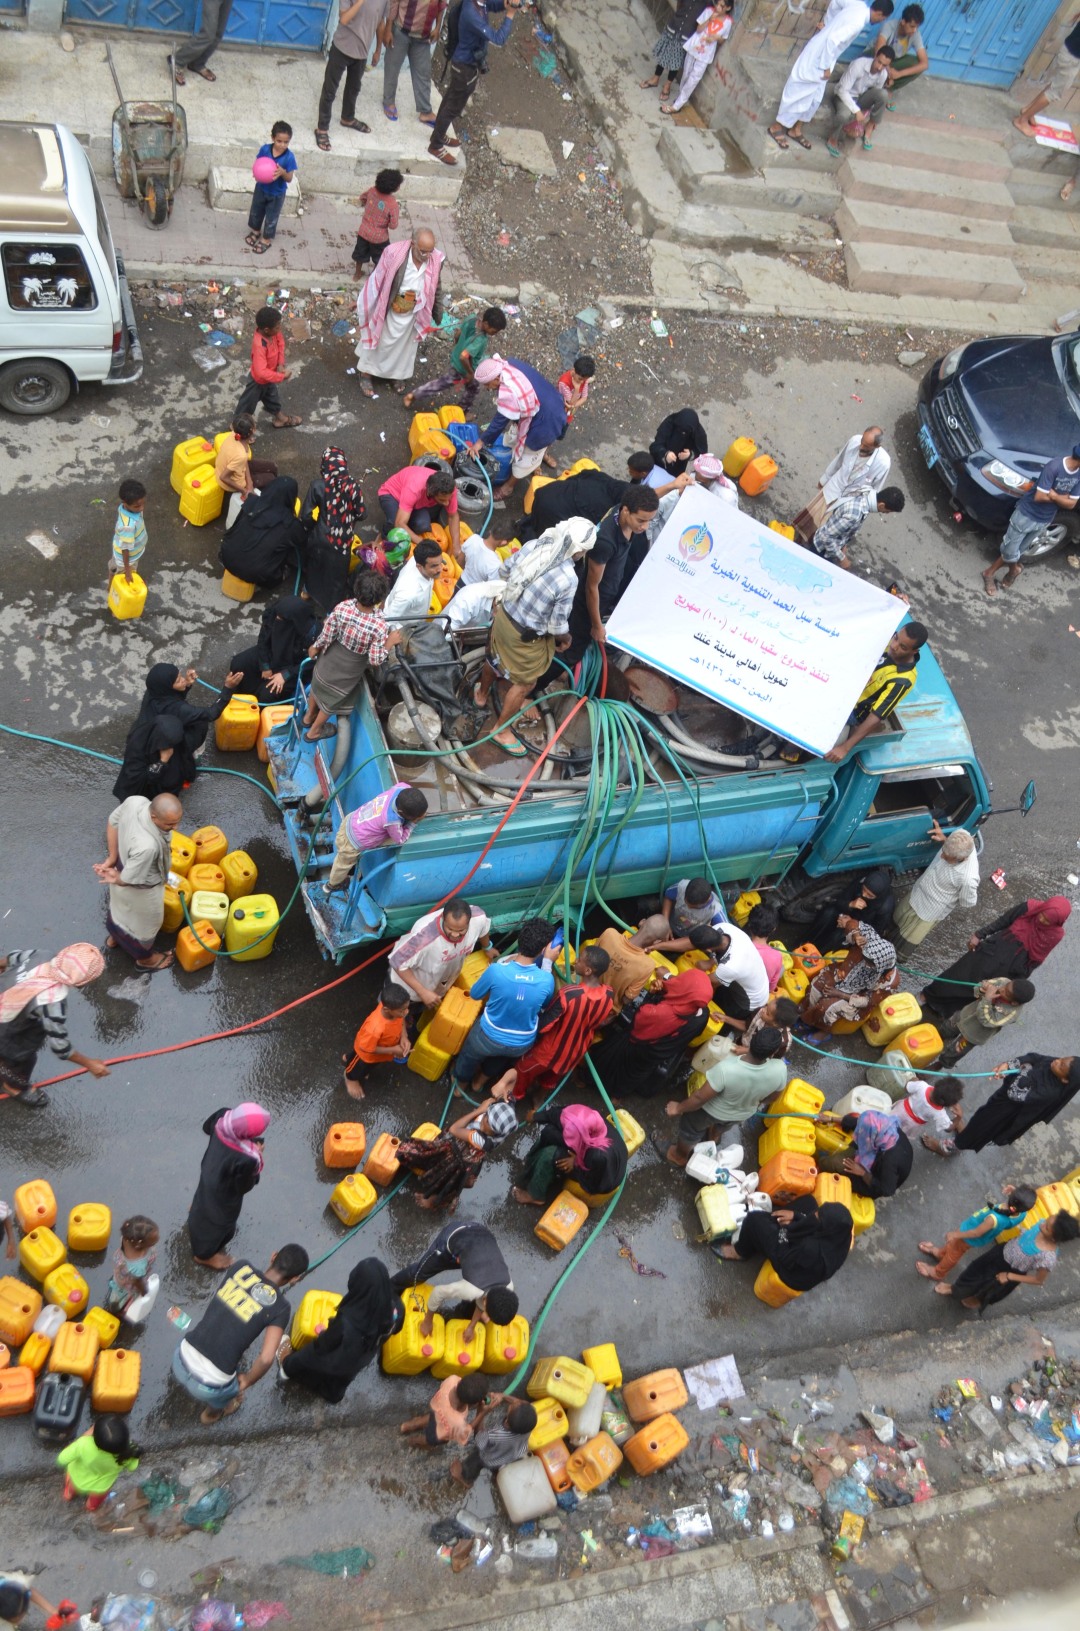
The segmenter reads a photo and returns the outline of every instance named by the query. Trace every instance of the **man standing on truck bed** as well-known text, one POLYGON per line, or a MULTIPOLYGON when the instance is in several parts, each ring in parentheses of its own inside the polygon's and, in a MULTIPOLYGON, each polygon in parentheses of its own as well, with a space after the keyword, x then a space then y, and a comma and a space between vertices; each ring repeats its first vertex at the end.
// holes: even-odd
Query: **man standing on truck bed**
POLYGON ((897 629, 862 692, 849 718, 849 733, 823 756, 827 761, 841 763, 855 746, 880 727, 915 685, 920 650, 928 638, 928 631, 921 623, 909 621, 897 629))

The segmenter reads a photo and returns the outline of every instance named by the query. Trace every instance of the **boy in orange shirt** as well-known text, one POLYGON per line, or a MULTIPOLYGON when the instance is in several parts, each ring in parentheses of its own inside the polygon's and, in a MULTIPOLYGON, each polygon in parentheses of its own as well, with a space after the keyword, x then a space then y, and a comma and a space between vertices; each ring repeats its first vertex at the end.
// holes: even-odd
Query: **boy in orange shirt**
POLYGON ((291 377, 291 372, 285 365, 285 350, 280 311, 270 305, 260 309, 255 316, 255 330, 252 342, 249 381, 237 404, 234 417, 244 414, 254 416, 260 402, 273 416, 271 423, 274 429, 295 427, 301 423, 300 417, 284 414, 278 385, 291 377))
POLYGON ((379 1002, 355 1035, 353 1058, 346 1063, 344 1082, 348 1095, 362 1101, 365 1096, 363 1084, 372 1065, 405 1060, 412 1048, 404 1029, 409 1007, 409 997, 402 987, 392 982, 387 982, 382 989, 379 1002))

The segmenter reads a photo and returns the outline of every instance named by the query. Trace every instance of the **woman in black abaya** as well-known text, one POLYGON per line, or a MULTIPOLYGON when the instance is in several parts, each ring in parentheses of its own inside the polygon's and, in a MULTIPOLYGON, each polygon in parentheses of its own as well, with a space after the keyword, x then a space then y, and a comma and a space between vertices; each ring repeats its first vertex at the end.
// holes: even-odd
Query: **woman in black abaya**
POLYGON ((856 887, 849 882, 843 885, 821 910, 808 931, 807 940, 823 954, 840 949, 844 945, 846 932, 839 922, 841 915, 868 924, 883 938, 892 940, 892 921, 896 905, 889 869, 881 867, 872 869, 863 875, 856 887))
POLYGON ((152 799, 160 793, 179 793, 183 786, 181 749, 184 741, 184 730, 180 721, 167 714, 144 722, 140 720, 132 727, 125 744, 122 765, 113 789, 114 796, 120 801, 137 794, 152 799))
POLYGON ((979 1152, 989 1143, 1001 1146, 1014 1143, 1035 1124, 1052 1121, 1080 1090, 1080 1059, 1072 1057, 1055 1058, 1037 1053, 1029 1053, 1019 1057, 1012 1066, 1004 1067, 1004 1080, 955 1137, 956 1150, 979 1152))
POLYGON ((210 727, 222 713, 244 676, 239 672, 229 672, 217 698, 206 707, 200 707, 187 700, 197 677, 194 669, 180 670, 175 664, 157 663, 148 671, 145 692, 135 727, 148 726, 167 716, 181 724, 183 736, 171 761, 182 785, 192 783, 197 773, 196 751, 205 743, 210 727))
POLYGON ((832 1277, 844 1265, 853 1241, 853 1220, 847 1208, 839 1203, 827 1203, 819 1207, 812 1196, 803 1196, 773 1213, 751 1211, 743 1221, 735 1243, 721 1247, 720 1256, 733 1260, 743 1260, 758 1256, 766 1257, 783 1283, 793 1291, 808 1292, 832 1277))
POLYGON ((255 695, 261 703, 290 700, 294 692, 301 665, 318 631, 321 622, 310 599, 297 595, 288 595, 269 605, 264 612, 257 644, 233 655, 229 668, 243 673, 241 692, 255 695))
POLYGON ((219 552, 219 558, 226 570, 243 580, 261 587, 278 587, 289 571, 297 566, 303 531, 294 512, 299 487, 292 477, 277 477, 246 498, 233 525, 225 533, 219 552))
POLYGON ((403 1304, 391 1288, 387 1267, 375 1257, 362 1260, 349 1275, 347 1292, 324 1330, 297 1351, 286 1338, 279 1350, 280 1369, 287 1380, 296 1380, 329 1403, 340 1403, 354 1378, 373 1361, 385 1340, 399 1327, 403 1318, 403 1304))
POLYGON ((662 469, 670 479, 683 474, 693 459, 709 451, 707 434, 696 412, 692 409, 686 408, 669 415, 661 422, 649 450, 655 465, 662 469))

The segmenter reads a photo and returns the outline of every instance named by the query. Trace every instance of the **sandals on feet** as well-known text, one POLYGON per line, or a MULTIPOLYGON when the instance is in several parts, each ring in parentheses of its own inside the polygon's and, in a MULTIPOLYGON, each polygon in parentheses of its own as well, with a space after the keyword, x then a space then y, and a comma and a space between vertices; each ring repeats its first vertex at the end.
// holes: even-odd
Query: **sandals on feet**
POLYGON ((216 82, 217 78, 216 74, 206 66, 202 68, 193 68, 191 71, 195 73, 201 78, 208 82, 212 83, 216 82))
POLYGON ((167 64, 171 69, 175 78, 175 82, 178 87, 184 87, 186 84, 186 78, 185 71, 176 65, 172 57, 167 58, 167 64))
POLYGON ((360 133, 370 133, 370 126, 354 117, 350 119, 343 118, 339 121, 341 126, 345 128, 354 130, 360 133))
POLYGON ((271 421, 271 428, 275 429, 292 428, 301 424, 302 420, 300 416, 283 415, 279 418, 276 418, 271 421))
POLYGON ((800 147, 806 150, 811 150, 813 145, 811 141, 804 136, 800 135, 795 135, 792 133, 791 139, 795 141, 800 147))
POLYGON ((387 105, 383 104, 383 111, 386 118, 392 122, 397 122, 399 116, 396 105, 387 105))
POLYGON ((314 133, 317 146, 320 151, 327 152, 331 151, 331 145, 328 132, 316 129, 314 133))
POLYGON ((258 237, 250 246, 253 252, 260 255, 266 253, 271 246, 269 241, 265 241, 258 237))
POLYGON ((787 151, 789 147, 789 143, 785 137, 771 129, 766 132, 781 150, 787 151))

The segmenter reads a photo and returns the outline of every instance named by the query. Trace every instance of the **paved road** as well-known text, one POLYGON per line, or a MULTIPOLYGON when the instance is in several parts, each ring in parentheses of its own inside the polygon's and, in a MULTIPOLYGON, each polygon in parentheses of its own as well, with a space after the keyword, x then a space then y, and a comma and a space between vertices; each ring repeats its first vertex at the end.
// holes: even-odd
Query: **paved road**
MULTIPOLYGON (((647 396, 609 375, 573 439, 572 456, 591 451, 611 469, 683 400, 702 403, 714 446, 746 432, 777 453, 782 469, 763 513, 793 514, 841 438, 874 417, 885 425, 909 504, 903 516, 866 524, 862 558, 881 582, 902 579, 966 710, 978 748, 1003 804, 1034 774, 1040 801, 1026 822, 1007 816, 987 827, 984 873, 1003 865, 1010 883, 1004 898, 987 882, 978 912, 931 943, 926 966, 938 968, 972 926, 1021 896, 1063 889, 1078 857, 1074 759, 1080 727, 1074 636, 1068 632, 1073 574, 1064 559, 1033 568, 1009 598, 985 602, 978 577, 990 543, 956 524, 914 449, 914 379, 864 340, 778 323, 749 356, 735 326, 700 328, 700 378, 673 357, 664 387, 647 396)), ((189 363, 194 324, 157 314, 145 333, 151 362, 146 380, 124 396, 88 392, 54 421, 4 424, 5 601, 0 613, 0 720, 110 753, 120 749, 151 660, 193 661, 214 677, 257 627, 258 607, 239 608, 219 595, 216 529, 183 528, 167 485, 170 446, 185 435, 223 427, 238 390, 238 370, 208 381, 189 363), (151 601, 142 622, 118 626, 104 612, 104 572, 116 484, 130 473, 147 481, 151 601), (36 529, 58 545, 51 561, 22 540, 36 529)), ((325 1127, 351 1112, 339 1080, 339 1057, 368 1006, 377 976, 366 975, 248 1037, 117 1068, 109 1081, 57 1087, 49 1110, 35 1116, 9 1105, 0 1118, 0 1194, 31 1175, 48 1176, 66 1209, 84 1199, 108 1200, 117 1220, 138 1209, 161 1223, 162 1308, 141 1340, 145 1381, 132 1426, 150 1441, 191 1430, 194 1409, 166 1378, 174 1334, 162 1311, 172 1301, 197 1311, 213 1280, 190 1262, 182 1227, 202 1148, 201 1121, 219 1105, 257 1097, 273 1111, 264 1181, 247 1203, 236 1247, 259 1261, 290 1238, 321 1254, 342 1237, 326 1205, 332 1181, 319 1160, 325 1127)), ((627 1373, 731 1350, 751 1372, 762 1358, 879 1331, 956 1324, 958 1316, 911 1273, 915 1241, 956 1222, 1002 1178, 1054 1178, 1080 1157, 1080 1121, 1067 1117, 1012 1150, 948 1165, 920 1155, 915 1176, 837 1281, 778 1315, 753 1301, 749 1272, 721 1264, 694 1243, 693 1187, 646 1149, 636 1159, 618 1218, 639 1259, 667 1278, 637 1278, 608 1231, 563 1293, 543 1345, 573 1353, 589 1341, 616 1340, 627 1373)), ((111 804, 109 767, 44 746, 3 739, 4 944, 52 949, 73 938, 100 936, 104 901, 92 872, 111 804)), ((249 1020, 329 981, 302 913, 292 914, 268 962, 140 979, 118 958, 89 996, 71 1002, 75 1045, 107 1055, 150 1049, 249 1020)), ((298 373, 288 404, 308 417, 303 432, 264 435, 285 469, 307 482, 326 439, 342 442, 357 468, 391 469, 404 448, 405 413, 390 396, 364 406, 345 372, 347 340, 293 346, 298 373)), ((186 829, 214 820, 259 863, 261 884, 284 901, 292 881, 273 804, 245 782, 204 776, 187 799, 186 829)), ((505 1243, 526 1309, 533 1313, 560 1270, 507 1193, 508 1158, 491 1160, 461 1214, 488 1219, 505 1243)), ((399 1265, 423 1243, 429 1223, 402 1198, 315 1275, 315 1283, 339 1291, 361 1249, 399 1265)), ((1070 1052, 1076 1044, 1069 959, 1059 953, 1040 980, 1034 1012, 1013 1031, 1012 1046, 1070 1052)), ((401 1070, 368 1097, 367 1132, 408 1130, 442 1108, 439 1091, 401 1070)), ((237 1427, 265 1430, 310 1421, 310 1405, 267 1380, 247 1400, 237 1427)), ((400 1405, 401 1386, 371 1372, 341 1411, 352 1420, 400 1405)), ((39 1465, 28 1422, 12 1422, 0 1437, 0 1465, 39 1465)), ((859 1079, 857 1066, 809 1067, 802 1053, 794 1063, 835 1097, 859 1079)), ((1075 1296, 1076 1263, 1028 1300, 1034 1309, 1075 1296)), ((96 1298, 108 1278, 104 1261, 90 1272, 96 1298)))

